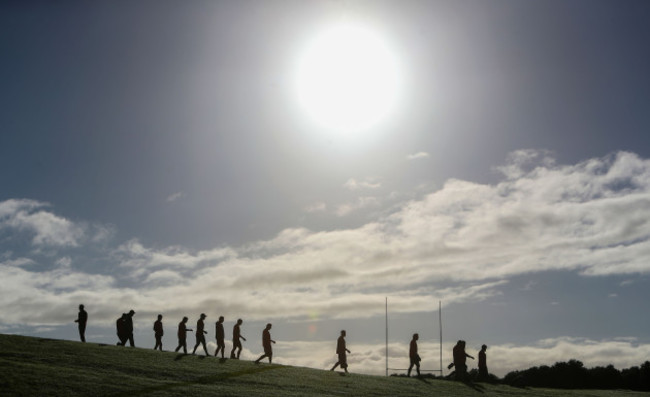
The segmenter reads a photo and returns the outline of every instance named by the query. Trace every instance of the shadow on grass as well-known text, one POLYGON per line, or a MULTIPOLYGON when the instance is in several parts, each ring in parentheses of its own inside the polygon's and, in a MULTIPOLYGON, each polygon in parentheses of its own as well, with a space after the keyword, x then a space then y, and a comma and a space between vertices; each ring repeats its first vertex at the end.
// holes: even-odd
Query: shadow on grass
POLYGON ((225 358, 220 358, 219 361, 219 363, 223 364, 224 363, 228 360, 225 358))
POLYGON ((417 376, 416 379, 426 384, 431 384, 430 382, 426 380, 427 379, 421 376, 417 376))
POLYGON ((485 392, 485 387, 481 385, 474 383, 470 380, 465 380, 460 382, 462 383, 478 392, 483 393, 485 392))
POLYGON ((256 367, 249 369, 233 372, 202 377, 200 377, 192 381, 169 383, 163 385, 147 387, 137 390, 131 390, 113 394, 111 396, 136 396, 145 395, 159 391, 163 391, 179 387, 200 384, 210 384, 236 377, 272 370, 283 368, 283 366, 273 366, 256 367))
POLYGON ((177 354, 177 355, 174 360, 174 361, 178 361, 184 358, 187 354, 177 354))

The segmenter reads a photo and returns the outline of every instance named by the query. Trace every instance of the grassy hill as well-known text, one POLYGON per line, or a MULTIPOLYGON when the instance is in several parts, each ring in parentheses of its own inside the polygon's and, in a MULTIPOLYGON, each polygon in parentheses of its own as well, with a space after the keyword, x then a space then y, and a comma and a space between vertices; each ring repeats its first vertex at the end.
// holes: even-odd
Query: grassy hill
POLYGON ((540 389, 519 389, 501 385, 477 384, 473 385, 444 380, 373 376, 354 374, 345 375, 333 372, 306 368, 264 364, 257 365, 250 361, 226 360, 142 349, 9 335, 0 335, 0 396, 191 396, 339 396, 343 395, 364 396, 565 396, 639 396, 648 394, 625 391, 575 391, 540 389))

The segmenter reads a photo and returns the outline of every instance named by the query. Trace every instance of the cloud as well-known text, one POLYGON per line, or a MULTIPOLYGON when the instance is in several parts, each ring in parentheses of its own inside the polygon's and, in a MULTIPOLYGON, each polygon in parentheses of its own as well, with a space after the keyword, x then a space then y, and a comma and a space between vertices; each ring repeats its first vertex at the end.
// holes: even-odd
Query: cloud
MULTIPOLYGON (((528 152, 517 156, 508 164, 509 176, 494 185, 449 179, 440 189, 395 207, 391 212, 359 227, 326 231, 291 228, 282 231, 273 238, 250 243, 240 247, 225 247, 196 251, 179 246, 147 247, 134 238, 112 249, 103 259, 103 274, 92 274, 75 269, 74 255, 45 271, 29 270, 20 265, 39 261, 24 254, 21 260, 6 259, 0 266, 0 276, 11 287, 0 291, 1 306, 16 308, 2 320, 8 323, 50 324, 65 310, 91 297, 102 321, 111 322, 115 312, 133 306, 153 315, 161 311, 171 315, 217 307, 228 317, 244 313, 252 320, 270 318, 301 318, 316 312, 327 318, 353 318, 383 315, 383 298, 389 294, 394 312, 414 312, 441 298, 447 303, 479 301, 499 294, 504 283, 512 276, 555 270, 571 270, 584 276, 607 275, 638 275, 650 272, 650 162, 630 153, 622 152, 572 165, 557 165, 543 156, 528 152)), ((22 210, 28 215, 40 210, 38 202, 5 203, 3 223, 22 210)), ((381 205, 369 198, 365 204, 381 205)))
POLYGON ((303 207, 304 211, 309 213, 324 212, 328 209, 326 203, 322 202, 316 202, 303 207))
POLYGON ((369 189, 377 189, 381 187, 381 183, 375 178, 367 178, 362 181, 358 181, 354 178, 350 178, 343 186, 350 190, 369 189))
POLYGON ((41 247, 48 246, 52 247, 61 246, 69 246, 73 247, 78 246, 80 240, 84 235, 84 231, 82 227, 64 218, 42 209, 50 204, 40 202, 33 200, 20 200, 12 199, 0 203, 0 229, 12 229, 21 232, 25 232, 32 235, 32 245, 41 247))
POLYGON ((186 195, 184 192, 180 191, 169 195, 166 199, 166 201, 171 203, 179 200, 187 196, 186 195))
POLYGON ((217 263, 223 259, 233 254, 232 250, 228 248, 200 251, 196 253, 192 253, 180 246, 171 246, 160 249, 155 249, 144 247, 137 239, 133 239, 117 247, 112 256, 118 261, 118 266, 133 269, 130 275, 135 276, 141 275, 148 272, 153 268, 184 269, 191 269, 195 268, 203 263, 217 263))
POLYGON ((407 160, 414 160, 427 158, 430 156, 429 153, 420 151, 416 153, 410 154, 406 156, 407 160))
MULTIPOLYGON (((487 360, 489 372, 501 377, 512 371, 525 369, 535 366, 548 365, 572 359, 580 360, 587 368, 612 364, 619 369, 637 366, 646 361, 650 351, 650 344, 640 344, 634 339, 617 339, 593 340, 582 338, 561 337, 541 340, 529 345, 488 345, 487 360)), ((331 341, 293 341, 289 344, 279 341, 275 348, 275 361, 284 364, 324 369, 329 369, 337 361, 334 352, 335 340, 331 341), (306 350, 311 354, 305 355, 306 350)), ((350 371, 379 375, 385 374, 386 347, 384 343, 367 344, 355 342, 354 338, 359 336, 349 332, 347 346, 352 352, 348 357, 350 371)), ((388 358, 389 374, 404 374, 408 366, 409 338, 405 335, 405 341, 400 343, 392 341, 388 345, 388 358)), ((423 370, 440 370, 440 345, 437 341, 429 342, 421 340, 418 344, 418 351, 423 360, 421 364, 423 370)), ((442 343, 444 375, 449 373, 445 366, 452 361, 453 343, 442 343)), ((468 341, 467 353, 476 357, 482 342, 468 341)), ((476 361, 468 360, 469 369, 478 367, 476 361)))
POLYGON ((62 258, 56 261, 55 265, 51 270, 43 271, 30 271, 17 266, 17 261, 9 261, 0 263, 0 278, 2 282, 2 291, 0 295, 0 306, 12 309, 2 311, 2 322, 8 324, 57 325, 62 319, 70 316, 70 307, 84 300, 108 304, 113 297, 121 291, 114 287, 114 278, 107 276, 80 272, 70 268, 70 258, 62 258), (108 291, 112 292, 107 296, 103 295, 108 291))
POLYGON ((356 201, 339 205, 336 209, 335 214, 340 217, 348 215, 353 212, 370 207, 377 207, 380 205, 380 201, 377 197, 367 196, 362 197, 357 197, 356 201))

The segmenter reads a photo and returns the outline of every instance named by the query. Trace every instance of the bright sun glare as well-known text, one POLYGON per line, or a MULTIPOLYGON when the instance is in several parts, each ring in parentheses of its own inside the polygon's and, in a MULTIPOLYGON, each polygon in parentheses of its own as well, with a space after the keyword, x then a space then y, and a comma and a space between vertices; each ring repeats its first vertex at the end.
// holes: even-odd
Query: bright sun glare
POLYGON ((346 24, 336 26, 324 31, 311 42, 300 61, 297 80, 298 98, 303 111, 320 126, 330 131, 346 134, 364 131, 386 119, 394 109, 398 94, 398 70, 395 58, 382 38, 373 31, 362 26, 346 24))

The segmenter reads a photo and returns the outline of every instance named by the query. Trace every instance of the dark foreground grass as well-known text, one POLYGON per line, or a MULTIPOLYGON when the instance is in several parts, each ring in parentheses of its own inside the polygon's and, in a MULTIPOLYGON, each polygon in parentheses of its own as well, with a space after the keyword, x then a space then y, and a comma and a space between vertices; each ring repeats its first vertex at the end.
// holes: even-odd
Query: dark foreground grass
POLYGON ((264 364, 257 365, 250 361, 226 360, 142 349, 9 335, 0 335, 0 396, 237 396, 424 396, 605 396, 622 397, 648 395, 629 391, 573 391, 542 389, 519 389, 501 385, 470 384, 441 380, 375 376, 352 374, 345 375, 334 372, 306 368, 264 364))

